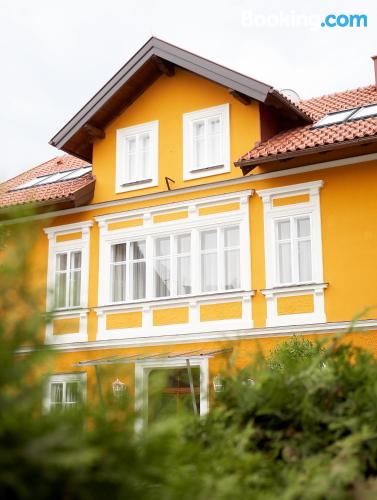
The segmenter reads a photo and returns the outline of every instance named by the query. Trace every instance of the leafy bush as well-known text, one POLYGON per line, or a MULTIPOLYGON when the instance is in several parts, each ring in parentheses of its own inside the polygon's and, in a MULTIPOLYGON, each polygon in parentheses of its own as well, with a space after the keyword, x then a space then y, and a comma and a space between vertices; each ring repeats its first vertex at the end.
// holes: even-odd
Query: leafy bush
POLYGON ((43 379, 36 373, 54 356, 39 343, 37 332, 43 320, 39 315, 35 297, 30 293, 26 250, 31 247, 30 233, 20 226, 12 232, 15 246, 5 242, 0 271, 0 497, 8 499, 106 499, 110 496, 115 499, 263 499, 371 499, 377 497, 377 362, 368 352, 351 346, 339 334, 316 343, 297 336, 282 343, 267 357, 259 354, 251 366, 234 375, 225 376, 223 391, 207 417, 199 419, 189 415, 170 418, 152 425, 143 433, 134 433, 134 417, 126 400, 114 401, 109 399, 103 407, 91 403, 80 411, 46 414, 39 412, 43 392, 43 379), (16 350, 26 343, 34 348, 26 355, 16 355, 16 350))

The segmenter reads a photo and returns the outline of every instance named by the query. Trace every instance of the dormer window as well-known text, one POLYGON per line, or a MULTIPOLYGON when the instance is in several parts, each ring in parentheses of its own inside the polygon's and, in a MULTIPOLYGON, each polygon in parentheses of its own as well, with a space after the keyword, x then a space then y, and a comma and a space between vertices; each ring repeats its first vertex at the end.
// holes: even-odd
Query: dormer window
POLYGON ((117 130, 116 185, 116 192, 121 192, 139 189, 146 187, 156 186, 158 182, 158 121, 154 121, 143 124, 117 130))
POLYGON ((231 171, 230 170, 230 150, 229 119, 229 105, 227 104, 183 114, 183 137, 184 159, 184 180, 203 177, 231 171))

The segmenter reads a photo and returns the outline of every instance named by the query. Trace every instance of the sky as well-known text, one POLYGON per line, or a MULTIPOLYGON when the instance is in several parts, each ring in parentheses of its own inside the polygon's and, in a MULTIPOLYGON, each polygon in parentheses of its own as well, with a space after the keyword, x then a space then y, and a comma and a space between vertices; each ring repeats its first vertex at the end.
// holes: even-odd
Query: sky
POLYGON ((136 2, 115 0, 0 0, 1 113, 0 128, 1 159, 0 168, 0 182, 63 153, 48 145, 48 141, 136 51, 153 35, 281 89, 287 88, 294 89, 302 99, 371 84, 375 81, 371 57, 377 53, 377 0, 305 1, 287 0, 283 3, 277 0, 140 0, 136 2), (356 14, 367 15, 367 27, 322 27, 321 22, 330 14, 350 16, 356 14))

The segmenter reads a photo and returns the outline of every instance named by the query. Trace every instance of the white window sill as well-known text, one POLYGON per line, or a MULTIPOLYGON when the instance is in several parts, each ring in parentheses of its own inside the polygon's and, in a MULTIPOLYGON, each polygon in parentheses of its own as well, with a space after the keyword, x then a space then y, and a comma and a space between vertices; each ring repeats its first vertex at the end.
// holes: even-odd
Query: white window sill
POLYGON ((135 181, 125 182, 118 185, 117 184, 116 193, 122 193, 150 187, 154 187, 158 186, 158 181, 157 179, 147 178, 149 179, 144 179, 135 181))
POLYGON ((214 165, 202 167, 196 168, 191 169, 190 172, 191 174, 195 174, 196 172, 200 172, 205 171, 217 169, 224 169, 224 164, 220 164, 218 165, 214 165))
POLYGON ((89 312, 89 308, 84 308, 80 306, 77 307, 67 308, 58 309, 47 311, 47 314, 51 314, 55 319, 55 317, 66 316, 82 314, 86 314, 89 312))
POLYGON ((262 294, 266 296, 271 295, 277 295, 292 292, 307 291, 311 291, 322 290, 328 287, 328 283, 305 282, 307 283, 295 283, 284 285, 276 285, 273 287, 260 290, 262 294))
POLYGON ((148 299, 144 299, 126 302, 119 302, 100 305, 93 309, 97 312, 125 309, 142 309, 143 307, 164 306, 169 306, 172 304, 188 304, 192 302, 198 302, 202 303, 207 301, 210 302, 214 300, 226 300, 236 298, 241 298, 244 296, 255 296, 255 290, 235 289, 237 290, 227 290, 186 295, 182 296, 174 296, 148 299))

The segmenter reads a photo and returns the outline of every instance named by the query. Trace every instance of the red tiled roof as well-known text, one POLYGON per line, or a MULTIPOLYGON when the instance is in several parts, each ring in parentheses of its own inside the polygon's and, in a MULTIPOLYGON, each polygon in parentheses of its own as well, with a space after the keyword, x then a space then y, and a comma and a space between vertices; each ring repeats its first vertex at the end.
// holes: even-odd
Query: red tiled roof
MULTIPOLYGON (((257 162, 258 159, 277 156, 285 153, 289 153, 307 149, 355 140, 373 136, 377 136, 377 117, 371 117, 327 126, 320 128, 313 128, 313 125, 307 125, 284 131, 256 146, 240 158, 237 163, 257 162)), ((377 91, 376 86, 372 85, 367 87, 331 94, 302 101, 297 105, 316 122, 328 113, 370 104, 377 103, 377 91)))
POLYGON ((34 202, 60 201, 69 198, 86 186, 96 181, 90 172, 80 177, 75 179, 57 182, 18 190, 17 187, 34 178, 49 174, 68 171, 81 168, 89 165, 89 163, 69 155, 65 155, 56 157, 21 174, 1 184, 0 185, 0 208, 4 208, 12 206, 34 202))

